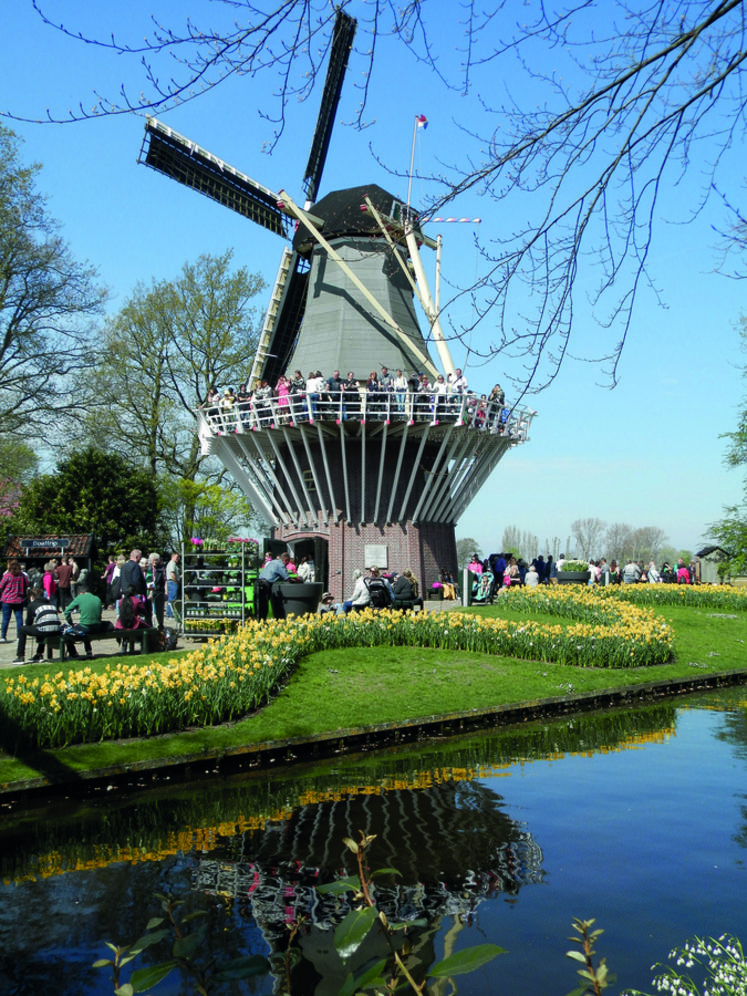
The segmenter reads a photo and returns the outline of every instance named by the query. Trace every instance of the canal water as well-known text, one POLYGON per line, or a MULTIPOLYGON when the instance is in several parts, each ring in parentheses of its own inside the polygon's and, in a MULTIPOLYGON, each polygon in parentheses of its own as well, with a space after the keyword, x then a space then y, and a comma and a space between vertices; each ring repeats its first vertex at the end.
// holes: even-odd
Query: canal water
MULTIPOLYGON (((596 947, 623 985, 651 991, 651 966, 688 937, 731 932, 747 941, 747 690, 738 688, 646 706, 342 758, 334 762, 223 777, 208 771, 192 784, 143 783, 125 793, 115 786, 82 803, 69 800, 21 813, 5 808, 0 826, 0 994, 112 994, 109 970, 92 967, 95 960, 111 956, 105 942, 123 945, 137 940, 160 909, 155 893, 178 899, 177 920, 192 911, 205 915, 185 923, 184 931, 205 930, 194 955, 200 965, 263 954, 273 970, 248 982, 226 983, 218 992, 338 996, 348 974, 385 955, 382 938, 374 931, 347 963, 339 959, 332 934, 351 906, 350 899, 317 889, 356 870, 343 838, 375 833, 368 857, 371 869, 397 868, 376 880, 375 896, 390 920, 409 924, 410 963, 417 978, 447 954, 490 941, 507 950, 488 965, 454 980, 461 996, 561 996, 577 986, 576 965, 567 957, 572 918, 594 919, 604 932, 596 947)), ((120 985, 133 969, 169 959, 171 941, 165 938, 123 969, 120 985)), ((148 992, 167 995, 199 991, 176 970, 148 992)), ((440 996, 453 990, 443 979, 427 990, 440 996)))

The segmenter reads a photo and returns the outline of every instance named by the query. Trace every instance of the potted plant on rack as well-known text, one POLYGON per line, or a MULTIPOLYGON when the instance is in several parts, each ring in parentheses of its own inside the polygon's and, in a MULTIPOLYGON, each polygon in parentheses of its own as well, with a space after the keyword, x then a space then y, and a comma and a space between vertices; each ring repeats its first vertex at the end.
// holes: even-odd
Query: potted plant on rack
POLYGON ((557 579, 558 583, 587 583, 590 576, 588 561, 582 560, 566 560, 562 565, 557 575, 557 579))

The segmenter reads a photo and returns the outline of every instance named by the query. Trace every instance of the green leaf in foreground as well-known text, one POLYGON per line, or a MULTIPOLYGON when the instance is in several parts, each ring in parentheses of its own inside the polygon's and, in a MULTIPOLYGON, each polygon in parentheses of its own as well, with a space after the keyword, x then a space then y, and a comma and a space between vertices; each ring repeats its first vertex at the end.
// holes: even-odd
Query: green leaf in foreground
POLYGON ((429 977, 446 977, 470 972, 489 962, 499 954, 505 953, 505 949, 493 944, 484 944, 461 950, 433 965, 428 973, 429 977))
POLYGON ((149 966, 138 969, 132 973, 129 984, 132 988, 132 993, 144 992, 152 988, 165 978, 177 964, 177 960, 172 960, 153 966, 149 966))
POLYGON ((170 930, 166 929, 161 930, 146 934, 133 944, 130 950, 133 956, 138 954, 147 948, 170 936, 170 930))
POLYGON ((362 910, 351 910, 335 929, 335 946, 338 953, 343 960, 347 959, 357 950, 379 915, 375 909, 368 907, 362 910))
POLYGON ((386 985, 386 981, 382 975, 386 967, 386 960, 378 961, 361 974, 354 978, 352 973, 347 976, 343 985, 339 992, 338 996, 353 996, 360 990, 376 985, 383 989, 386 985))
POLYGON ((217 971, 214 976, 214 981, 238 981, 252 977, 267 974, 270 970, 270 963, 263 955, 253 955, 239 957, 228 962, 217 971))
POLYGON ((357 893, 361 891, 361 884, 359 876, 349 876, 317 887, 317 892, 323 894, 339 895, 349 891, 353 891, 357 893))

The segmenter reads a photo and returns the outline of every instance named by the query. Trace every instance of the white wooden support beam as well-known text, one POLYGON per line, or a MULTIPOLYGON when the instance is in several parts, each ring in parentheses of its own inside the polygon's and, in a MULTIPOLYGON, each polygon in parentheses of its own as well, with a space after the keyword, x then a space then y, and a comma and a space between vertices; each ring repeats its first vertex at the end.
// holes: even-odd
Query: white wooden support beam
POLYGON ((331 500, 331 510, 330 519, 336 516, 337 508, 336 496, 331 477, 329 463, 324 436, 320 426, 317 421, 316 426, 322 457, 323 466, 331 500))
POLYGON ((347 458, 345 440, 345 434, 342 430, 342 423, 338 428, 341 430, 339 435, 342 461, 344 490, 346 513, 346 522, 351 525, 352 521, 347 464, 347 458))
MULTIPOLYGON (((233 445, 238 449, 241 458, 249 469, 255 488, 261 491, 264 497, 265 504, 271 507, 274 524, 278 524, 283 521, 284 510, 276 503, 274 495, 274 488, 264 469, 264 460, 258 460, 249 452, 249 448, 245 439, 237 437, 233 445)), ((245 469, 242 473, 248 473, 245 469)))
POLYGON ((287 427, 283 425, 282 430, 283 436, 286 447, 291 456, 299 483, 303 494, 304 504, 304 521, 311 526, 315 525, 315 520, 312 515, 315 505, 309 492, 296 454, 296 448, 291 438, 287 427))
MULTIPOLYGON (((448 462, 445 458, 448 451, 452 450, 457 443, 452 437, 457 426, 450 424, 439 447, 436 459, 430 472, 436 481, 439 473, 448 474, 448 462), (440 471, 442 463, 445 470, 440 471)), ((423 519, 427 521, 427 510, 433 499, 437 490, 432 487, 428 489, 424 488, 412 516, 413 522, 419 521, 421 507, 423 509, 423 519)))
POLYGON ((379 513, 381 493, 386 456, 388 423, 385 421, 381 435, 381 446, 379 468, 373 519, 373 523, 379 522, 379 513))
POLYGON ((316 469, 316 462, 311 452, 308 439, 309 434, 305 428, 301 428, 301 436, 315 488, 319 498, 318 506, 324 518, 329 522, 331 518, 331 513, 328 509, 334 508, 334 498, 330 491, 328 494, 329 503, 325 501, 324 494, 316 469))
POLYGON ((427 425, 421 439, 417 455, 412 466, 409 480, 403 500, 399 516, 399 521, 405 521, 405 514, 407 503, 415 481, 420 464, 421 457, 427 440, 430 429, 427 425))
MULTIPOLYGON (((275 472, 271 462, 264 453, 259 444, 258 433, 251 432, 239 438, 246 440, 253 445, 261 460, 265 476, 272 482, 273 492, 273 504, 278 508, 284 510, 280 521, 286 525, 294 523, 294 514, 290 505, 287 500, 287 496, 275 472)), ((261 438, 267 440, 270 430, 261 433, 261 438)))
POLYGON ((275 526, 277 520, 261 489, 256 484, 252 474, 247 472, 242 466, 232 451, 230 444, 226 440, 220 439, 218 447, 219 457, 232 474, 237 482, 242 484, 242 490, 247 489, 252 495, 255 506, 261 517, 269 527, 275 526))
POLYGON ((275 467, 281 469, 284 483, 282 486, 282 491, 289 491, 296 506, 296 514, 293 520, 300 528, 305 521, 305 510, 302 506, 302 502, 294 483, 287 462, 284 457, 282 450, 278 444, 275 431, 267 434, 267 438, 273 450, 275 457, 275 467))
POLYGON ((399 483, 403 461, 406 450, 407 437, 410 426, 406 423, 402 434, 400 437, 400 442, 398 458, 388 507, 385 522, 391 522, 394 503, 399 483))

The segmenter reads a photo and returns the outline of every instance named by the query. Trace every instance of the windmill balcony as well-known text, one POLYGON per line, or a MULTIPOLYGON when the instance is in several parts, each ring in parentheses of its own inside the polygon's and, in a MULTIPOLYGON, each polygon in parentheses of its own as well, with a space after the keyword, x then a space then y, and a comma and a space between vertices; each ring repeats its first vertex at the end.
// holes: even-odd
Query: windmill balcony
POLYGON ((361 392, 358 398, 343 394, 336 398, 325 395, 296 395, 282 401, 275 396, 266 399, 226 405, 222 403, 198 409, 202 424, 202 436, 272 430, 281 427, 298 427, 321 422, 338 425, 349 422, 354 424, 381 423, 389 425, 456 425, 479 432, 503 436, 515 443, 526 442, 531 421, 536 412, 525 407, 513 407, 481 399, 473 394, 432 396, 409 392, 361 392))
POLYGON ((197 410, 202 453, 219 457, 270 527, 318 534, 344 522, 360 532, 364 525, 397 525, 400 530, 425 523, 447 525, 451 529, 503 456, 513 447, 527 440, 534 410, 484 400, 472 394, 436 396, 417 392, 353 392, 334 399, 325 394, 278 399, 274 397, 221 407, 220 401, 197 410))

